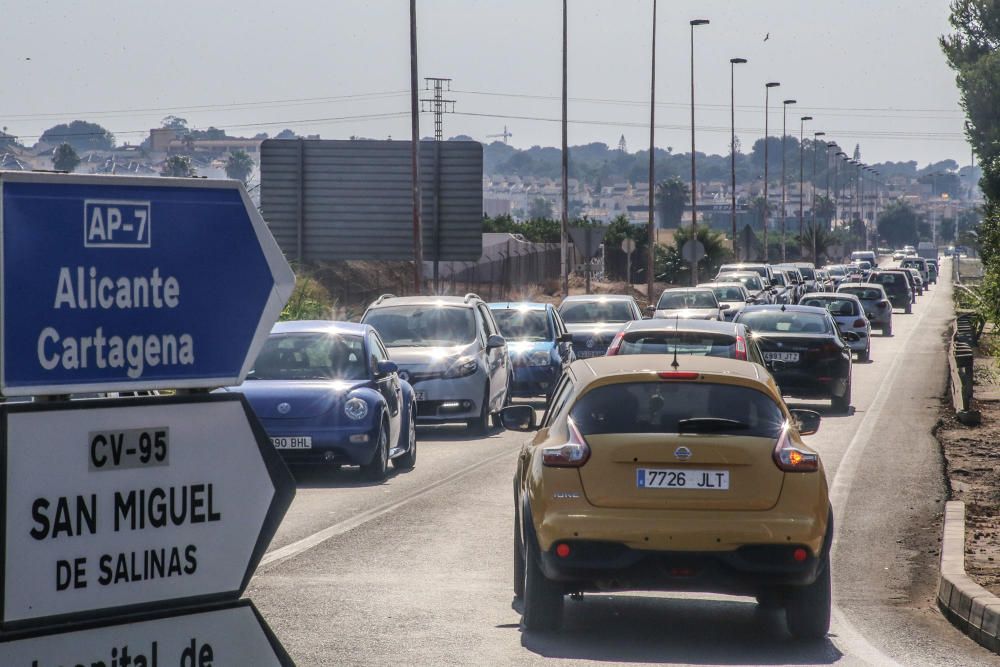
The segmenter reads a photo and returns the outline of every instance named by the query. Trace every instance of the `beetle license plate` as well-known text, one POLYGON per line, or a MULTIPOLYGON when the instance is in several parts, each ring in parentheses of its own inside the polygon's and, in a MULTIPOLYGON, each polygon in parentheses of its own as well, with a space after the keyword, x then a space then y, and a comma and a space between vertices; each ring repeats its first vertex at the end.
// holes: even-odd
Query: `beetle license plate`
POLYGON ((271 441, 275 449, 283 449, 287 450, 298 449, 312 449, 312 440, 311 436, 284 436, 282 437, 272 437, 271 441))
POLYGON ((658 488, 700 490, 729 490, 730 474, 728 470, 674 469, 651 469, 639 468, 637 472, 637 488, 658 488))
POLYGON ((800 358, 800 352, 763 352, 763 357, 769 361, 779 361, 797 363, 800 358))

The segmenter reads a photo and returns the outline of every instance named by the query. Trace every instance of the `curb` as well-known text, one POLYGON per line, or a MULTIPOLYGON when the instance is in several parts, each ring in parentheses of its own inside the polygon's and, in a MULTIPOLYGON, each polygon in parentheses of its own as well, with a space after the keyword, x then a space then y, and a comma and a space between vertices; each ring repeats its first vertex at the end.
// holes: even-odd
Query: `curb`
POLYGON ((965 520, 965 504, 961 501, 948 501, 945 509, 938 595, 938 604, 945 616, 957 627, 979 644, 996 653, 1000 653, 1000 598, 976 583, 966 574, 964 566, 965 520))

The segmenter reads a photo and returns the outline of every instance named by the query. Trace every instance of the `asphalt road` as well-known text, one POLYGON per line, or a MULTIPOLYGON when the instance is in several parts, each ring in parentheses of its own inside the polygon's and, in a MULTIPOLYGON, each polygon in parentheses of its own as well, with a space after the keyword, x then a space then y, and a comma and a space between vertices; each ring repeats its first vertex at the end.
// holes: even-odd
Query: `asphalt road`
POLYGON ((298 495, 248 592, 298 665, 722 664, 834 664, 975 665, 1000 664, 1000 660, 957 632, 932 605, 937 583, 938 521, 946 497, 938 448, 931 434, 945 387, 944 330, 951 313, 950 286, 941 283, 919 300, 912 315, 895 314, 894 337, 873 339, 873 362, 854 365, 853 413, 842 417, 817 404, 825 416, 819 433, 807 439, 822 454, 830 481, 838 531, 833 556, 835 610, 830 638, 820 643, 796 643, 787 633, 780 615, 758 611, 752 599, 718 596, 651 594, 590 595, 567 603, 564 630, 548 637, 522 631, 512 603, 512 476, 516 452, 524 434, 504 433, 468 440, 460 427, 420 428, 417 468, 378 484, 363 483, 355 472, 300 471, 298 495))

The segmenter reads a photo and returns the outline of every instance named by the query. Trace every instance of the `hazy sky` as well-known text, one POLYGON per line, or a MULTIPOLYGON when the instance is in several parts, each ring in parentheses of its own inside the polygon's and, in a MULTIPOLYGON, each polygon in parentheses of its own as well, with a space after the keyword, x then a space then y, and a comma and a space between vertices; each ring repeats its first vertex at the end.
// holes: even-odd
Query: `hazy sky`
MULTIPOLYGON (((171 2, 7 0, 3 10, 4 37, 0 42, 0 125, 32 144, 47 126, 79 118, 100 122, 124 141, 137 143, 167 114, 181 115, 195 127, 219 126, 234 134, 275 133, 285 127, 329 137, 409 138, 408 0, 237 2, 175 0, 171 2)), ((780 136, 782 98, 798 99, 789 109, 789 133, 798 134, 800 115, 814 115, 805 132, 824 131, 849 152, 860 142, 864 162, 916 159, 921 165, 945 158, 970 161, 954 79, 936 41, 947 28, 947 0, 659 0, 657 46, 657 146, 689 151, 689 19, 708 18, 712 24, 696 29, 698 149, 723 154, 728 148, 730 57, 750 59, 736 70, 737 132, 746 148, 764 132, 764 81, 781 81, 771 98, 770 132, 780 136)), ((514 146, 559 145, 561 4, 558 0, 418 0, 420 76, 451 77, 457 113, 445 117, 445 135, 468 134, 480 140, 509 128, 514 146)), ((600 141, 614 145, 624 133, 630 152, 647 146, 651 0, 569 0, 569 143, 600 141)), ((422 135, 434 131, 430 114, 421 114, 422 135)))

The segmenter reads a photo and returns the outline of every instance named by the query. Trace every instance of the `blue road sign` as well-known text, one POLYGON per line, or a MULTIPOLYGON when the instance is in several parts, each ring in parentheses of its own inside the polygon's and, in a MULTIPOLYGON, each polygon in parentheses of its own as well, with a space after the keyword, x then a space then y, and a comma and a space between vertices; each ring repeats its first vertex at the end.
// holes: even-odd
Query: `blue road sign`
POLYGON ((236 181, 1 172, 0 185, 0 392, 9 396, 172 388, 201 388, 240 384, 294 287, 294 275, 242 185, 236 181))

